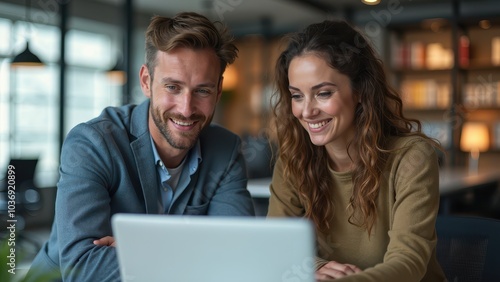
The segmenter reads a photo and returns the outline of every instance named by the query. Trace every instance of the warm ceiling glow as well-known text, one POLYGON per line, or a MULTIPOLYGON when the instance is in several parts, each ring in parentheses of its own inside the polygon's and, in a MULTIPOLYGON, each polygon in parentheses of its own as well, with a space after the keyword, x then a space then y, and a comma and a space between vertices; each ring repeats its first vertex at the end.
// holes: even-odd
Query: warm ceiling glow
POLYGON ((483 29, 489 29, 491 26, 491 22, 488 20, 483 20, 479 21, 479 26, 483 29))
POLYGON ((361 0, 362 2, 363 3, 367 5, 376 5, 380 3, 380 0, 361 0))
POLYGON ((438 32, 440 31, 442 27, 446 26, 448 23, 449 22, 445 19, 441 18, 433 18, 429 19, 426 19, 421 22, 421 23, 423 27, 424 28, 432 30, 434 32, 438 32))
POLYGON ((11 68, 26 67, 43 67, 44 65, 43 63, 29 62, 22 62, 18 63, 11 63, 11 68))

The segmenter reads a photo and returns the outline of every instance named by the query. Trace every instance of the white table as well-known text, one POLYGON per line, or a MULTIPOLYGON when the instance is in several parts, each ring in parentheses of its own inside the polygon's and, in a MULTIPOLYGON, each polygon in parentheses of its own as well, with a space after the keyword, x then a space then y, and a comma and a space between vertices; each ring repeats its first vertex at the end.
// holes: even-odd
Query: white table
POLYGON ((248 181, 247 188, 249 191, 252 197, 257 198, 269 198, 270 196, 269 186, 271 182, 271 178, 259 178, 255 179, 249 179, 248 181))
MULTIPOLYGON (((458 168, 442 168, 440 171, 440 194, 444 196, 462 191, 469 188, 484 185, 500 183, 500 168, 481 169, 476 173, 469 173, 466 169, 458 168)), ((271 178, 261 178, 257 179, 249 179, 247 187, 253 198, 268 198, 270 195, 269 186, 271 182, 271 178)))

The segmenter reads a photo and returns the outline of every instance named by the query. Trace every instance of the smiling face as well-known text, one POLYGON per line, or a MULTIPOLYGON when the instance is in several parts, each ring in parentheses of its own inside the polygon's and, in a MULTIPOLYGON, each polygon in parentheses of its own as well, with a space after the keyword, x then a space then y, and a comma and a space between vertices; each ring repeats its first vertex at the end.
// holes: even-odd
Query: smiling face
POLYGON ((355 131, 354 126, 355 110, 358 103, 357 98, 353 93, 349 77, 342 74, 328 65, 325 60, 316 54, 306 53, 291 60, 288 71, 289 84, 289 88, 291 95, 291 102, 292 112, 309 134, 312 144, 319 146, 331 146, 343 148, 352 140, 355 131))
POLYGON ((141 86, 145 95, 150 98, 150 109, 149 128, 156 145, 160 147, 159 153, 165 155, 185 154, 195 144, 202 129, 209 125, 212 119, 216 104, 221 96, 220 62, 214 51, 210 49, 203 49, 177 48, 167 52, 158 51, 153 80, 146 66, 142 66, 140 74, 141 86))

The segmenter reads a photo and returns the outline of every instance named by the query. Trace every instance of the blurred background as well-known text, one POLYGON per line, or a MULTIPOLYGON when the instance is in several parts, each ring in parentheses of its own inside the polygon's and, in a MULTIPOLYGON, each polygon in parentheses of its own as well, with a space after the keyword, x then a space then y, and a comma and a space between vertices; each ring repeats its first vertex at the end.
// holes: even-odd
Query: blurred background
MULTIPOLYGON (((10 164, 16 167, 18 190, 23 189, 19 213, 24 215, 26 228, 46 230, 52 221, 55 189, 58 178, 59 151, 66 134, 75 125, 97 116, 105 107, 140 102, 144 99, 138 81, 139 70, 144 60, 144 34, 152 15, 172 16, 181 11, 194 11, 227 25, 235 36, 240 56, 226 71, 223 97, 214 120, 241 136, 244 141, 244 154, 248 164, 250 178, 269 178, 272 170, 271 151, 273 134, 270 111, 270 98, 273 92, 272 76, 275 59, 283 47, 282 38, 286 33, 299 30, 309 24, 327 19, 344 19, 354 24, 369 37, 384 63, 390 82, 402 94, 406 115, 421 119, 426 133, 440 141, 447 151, 442 160, 444 182, 451 186, 488 188, 469 193, 463 193, 451 203, 446 201, 448 210, 462 211, 464 203, 474 203, 472 211, 488 202, 488 216, 499 205, 492 201, 498 190, 500 151, 500 16, 500 0, 385 0, 366 2, 359 0, 189 0, 170 1, 148 0, 0 0, 0 178, 5 178, 0 191, 4 190, 10 164)), ((442 196, 447 196, 449 191, 445 188, 442 196)))

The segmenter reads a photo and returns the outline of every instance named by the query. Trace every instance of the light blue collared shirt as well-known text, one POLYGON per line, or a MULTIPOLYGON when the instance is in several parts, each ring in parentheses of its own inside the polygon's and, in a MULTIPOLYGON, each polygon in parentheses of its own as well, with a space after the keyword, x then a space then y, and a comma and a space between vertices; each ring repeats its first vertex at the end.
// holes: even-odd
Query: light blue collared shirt
POLYGON ((161 159, 157 150, 152 137, 150 137, 155 160, 155 164, 160 181, 160 190, 161 202, 159 199, 160 213, 168 213, 172 202, 182 193, 188 185, 191 179, 191 176, 197 171, 199 163, 202 162, 200 141, 198 140, 193 148, 189 150, 188 154, 182 162, 182 171, 176 187, 171 187, 169 183, 171 175, 161 159))

